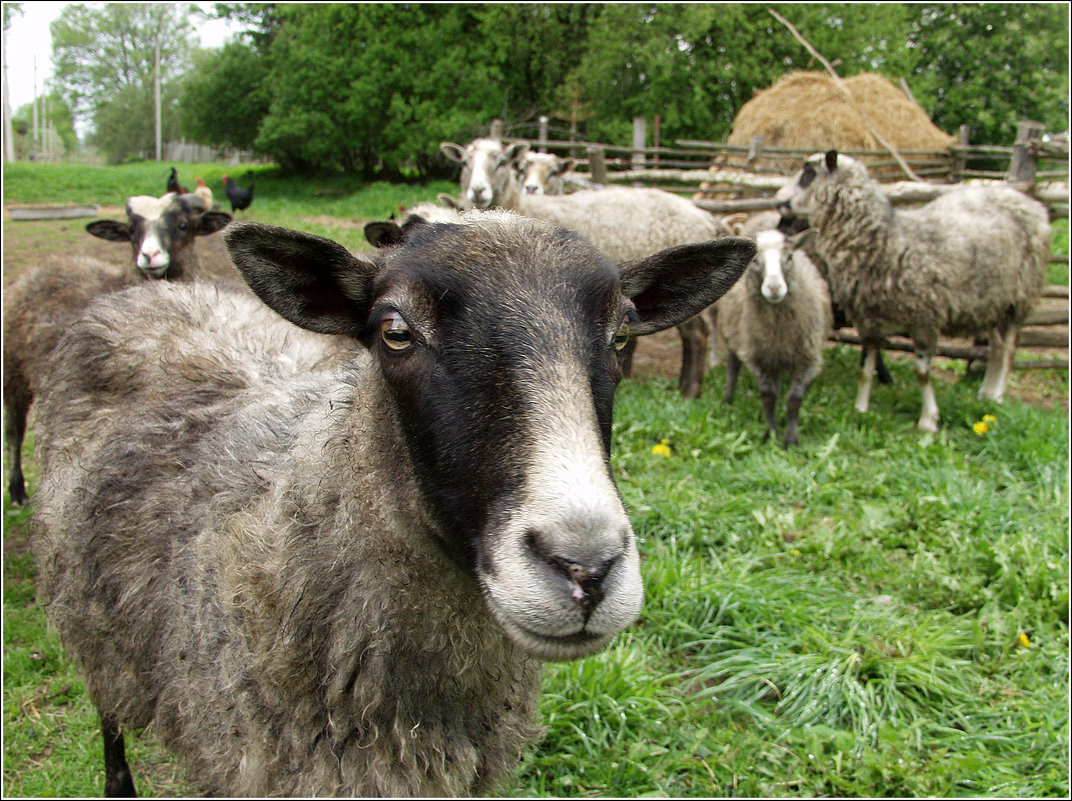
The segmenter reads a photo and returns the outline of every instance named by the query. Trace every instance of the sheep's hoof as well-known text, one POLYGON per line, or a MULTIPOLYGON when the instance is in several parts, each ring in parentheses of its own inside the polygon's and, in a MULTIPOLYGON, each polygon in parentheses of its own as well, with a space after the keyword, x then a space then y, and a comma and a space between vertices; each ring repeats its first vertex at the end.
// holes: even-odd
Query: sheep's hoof
POLYGON ((918 423, 918 428, 925 433, 938 433, 938 423, 937 419, 927 419, 921 418, 918 423))
POLYGON ((17 506, 22 506, 29 502, 29 498, 24 485, 20 483, 16 485, 14 483, 9 486, 9 492, 11 503, 17 506))

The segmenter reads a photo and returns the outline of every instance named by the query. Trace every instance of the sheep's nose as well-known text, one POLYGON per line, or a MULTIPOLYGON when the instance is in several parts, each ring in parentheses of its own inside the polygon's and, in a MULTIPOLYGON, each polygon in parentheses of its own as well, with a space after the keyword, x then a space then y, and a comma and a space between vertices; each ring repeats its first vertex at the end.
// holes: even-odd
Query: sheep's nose
POLYGON ((603 600, 604 596, 603 582, 615 560, 607 561, 597 565, 585 565, 562 558, 556 557, 552 559, 552 564, 568 578, 571 599, 581 605, 587 616, 603 600))
POLYGON ((566 581, 566 588, 572 601, 579 605, 587 618, 605 597, 604 581, 625 552, 626 532, 607 532, 609 537, 597 537, 596 541, 571 547, 557 540, 556 536, 533 530, 526 539, 530 551, 566 581))
POLYGON ((525 192, 528 194, 537 194, 539 191, 539 187, 535 185, 525 185, 525 192))

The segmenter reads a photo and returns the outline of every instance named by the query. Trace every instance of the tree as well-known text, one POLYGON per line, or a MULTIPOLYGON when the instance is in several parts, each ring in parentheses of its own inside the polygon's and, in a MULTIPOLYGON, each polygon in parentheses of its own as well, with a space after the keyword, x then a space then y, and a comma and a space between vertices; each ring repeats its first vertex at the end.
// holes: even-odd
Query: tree
POLYGON ((184 134, 192 140, 219 147, 233 147, 245 150, 252 149, 262 121, 268 111, 271 98, 266 80, 269 70, 268 61, 246 45, 231 43, 215 51, 202 50, 195 53, 192 66, 183 82, 180 103, 180 118, 184 134))
POLYGON ((154 84, 156 52, 158 48, 162 94, 167 99, 162 112, 164 130, 172 135, 178 131, 175 82, 188 64, 193 30, 189 20, 192 11, 189 4, 109 3, 98 9, 79 4, 67 6, 51 26, 56 82, 62 95, 76 115, 92 121, 96 130, 91 139, 113 162, 152 151, 154 142, 154 84))
POLYGON ((916 55, 913 90, 939 127, 953 132, 962 124, 970 124, 972 143, 1009 145, 1014 141, 1017 121, 1028 119, 1040 121, 1051 131, 1067 130, 1069 109, 1069 51, 1068 12, 1066 4, 1039 3, 1017 4, 975 4, 958 3, 921 6, 909 33, 908 44, 916 55))

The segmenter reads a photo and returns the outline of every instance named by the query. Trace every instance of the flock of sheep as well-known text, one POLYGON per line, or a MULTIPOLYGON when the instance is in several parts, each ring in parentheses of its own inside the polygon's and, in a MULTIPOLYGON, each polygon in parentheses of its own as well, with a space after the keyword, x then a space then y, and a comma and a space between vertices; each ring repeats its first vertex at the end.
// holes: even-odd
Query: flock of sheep
POLYGON ((782 213, 758 217, 739 235, 686 199, 654 189, 593 187, 565 161, 492 139, 441 148, 463 166, 460 198, 365 226, 373 252, 357 256, 331 240, 264 224, 238 223, 190 195, 130 198, 127 223, 92 223, 92 234, 133 244, 133 262, 125 272, 87 259, 48 262, 13 283, 4 300, 4 399, 12 501, 27 501, 19 454, 32 399, 39 473, 32 545, 49 620, 81 667, 102 722, 107 795, 134 795, 122 731, 151 725, 203 792, 226 795, 477 795, 510 774, 538 732, 534 722, 542 662, 591 655, 635 620, 643 595, 636 542, 609 467, 613 395, 637 337, 677 326, 684 340, 681 391, 698 395, 712 329, 726 360, 729 403, 742 364, 755 374, 770 435, 781 373, 790 375, 784 445, 797 443, 797 415, 838 312, 856 324, 866 344, 857 408, 864 410, 882 336, 906 332, 916 341, 925 430, 935 430, 939 414, 927 373, 939 334, 991 332, 992 354, 980 395, 1001 399, 1019 326, 1041 292, 1050 239, 1045 208, 1011 188, 962 189, 916 211, 893 211, 861 164, 834 152, 810 158, 779 194, 782 213), (228 253, 219 263, 199 264, 195 241, 222 228, 228 253))

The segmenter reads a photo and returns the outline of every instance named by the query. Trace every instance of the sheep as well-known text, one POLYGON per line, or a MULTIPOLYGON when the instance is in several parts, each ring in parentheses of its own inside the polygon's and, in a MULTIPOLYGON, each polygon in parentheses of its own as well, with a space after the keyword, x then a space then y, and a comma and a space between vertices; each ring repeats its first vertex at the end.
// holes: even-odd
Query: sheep
POLYGON ((183 280, 194 276, 237 280, 229 260, 212 259, 203 265, 194 243, 197 237, 207 236, 220 230, 232 220, 231 215, 205 205, 200 195, 167 193, 159 198, 148 196, 132 196, 126 202, 127 222, 100 220, 87 224, 86 229, 91 235, 110 241, 131 243, 133 251, 134 266, 148 278, 167 278, 171 280, 183 280))
POLYGON ((593 183, 587 176, 574 172, 575 159, 560 157, 554 154, 533 152, 529 151, 518 163, 518 174, 522 192, 526 194, 541 194, 558 195, 582 189, 602 189, 601 185, 593 183))
MULTIPOLYGON (((731 233, 718 219, 694 205, 691 201, 668 192, 651 188, 610 187, 600 190, 584 190, 561 196, 525 194, 520 197, 520 213, 545 220, 577 231, 613 259, 621 261, 647 256, 661 249, 676 245, 727 236, 731 233)), ((706 360, 709 330, 702 317, 698 316, 677 326, 682 339, 682 364, 678 386, 685 398, 696 398, 700 393, 706 360)))
POLYGON ((643 599, 637 546, 609 465, 613 395, 626 339, 672 326, 716 300, 747 266, 755 246, 742 238, 686 245, 616 267, 576 233, 507 212, 468 212, 461 223, 414 224, 399 243, 361 256, 316 236, 254 223, 234 224, 224 234, 235 263, 271 314, 248 294, 195 284, 148 284, 99 299, 71 329, 49 361, 37 441, 42 476, 32 544, 48 618, 86 676, 87 691, 101 714, 108 793, 134 793, 121 732, 150 724, 205 794, 266 796, 481 795, 495 787, 538 733, 534 723, 542 662, 594 654, 635 619, 643 599), (322 365, 325 351, 300 329, 350 338, 356 347, 340 365, 322 365))
MULTIPOLYGON (((739 236, 754 237, 761 231, 776 229, 789 238, 810 229, 806 218, 801 216, 785 216, 779 211, 769 210, 751 215, 739 226, 734 229, 739 236)), ((812 244, 812 236, 795 238, 793 248, 802 248, 811 261, 818 269, 823 279, 827 281, 827 272, 825 262, 815 253, 812 244)), ((894 383, 880 349, 876 353, 876 374, 880 383, 887 384, 894 383)), ((832 307, 834 330, 839 329, 851 324, 843 309, 835 303, 832 307)), ((708 322, 713 328, 715 307, 711 307, 705 314, 708 318, 708 322)), ((716 349, 711 348, 709 366, 714 367, 717 362, 716 349)), ((865 354, 861 353, 861 368, 865 363, 865 354)))
POLYGON ((389 220, 367 222, 363 229, 367 241, 376 248, 398 244, 412 227, 430 222, 461 222, 463 218, 459 210, 431 202, 421 202, 408 209, 400 208, 400 216, 389 220))
MULTIPOLYGON (((22 448, 35 387, 46 358, 66 329, 95 297, 124 288, 143 279, 185 280, 197 274, 200 263, 194 249, 195 238, 213 233, 229 223, 231 216, 222 212, 204 212, 197 197, 166 194, 161 199, 138 195, 127 200, 128 224, 110 220, 93 221, 86 226, 90 234, 113 241, 131 241, 135 253, 132 267, 125 270, 95 259, 83 257, 53 257, 18 277, 3 293, 3 392, 4 426, 9 465, 8 490, 12 503, 22 505, 28 501, 22 464, 22 448)), ((231 264, 224 253, 212 262, 231 264)), ((233 267, 229 267, 236 279, 240 280, 233 267)))
POLYGON ((448 159, 462 163, 460 198, 461 209, 480 209, 499 208, 507 210, 517 210, 519 206, 520 188, 516 172, 516 165, 527 152, 530 145, 521 141, 504 146, 501 140, 490 138, 478 138, 464 147, 450 142, 442 142, 439 149, 448 159))
POLYGON ((1049 251, 1049 224, 1045 206, 1004 184, 956 188, 918 209, 894 210, 861 163, 834 150, 812 156, 776 195, 782 209, 807 218, 816 230, 815 249, 826 265, 833 303, 843 308, 860 333, 864 345, 865 365, 861 371, 855 407, 861 414, 868 409, 875 358, 884 336, 905 331, 915 345, 917 379, 921 387, 922 408, 917 427, 926 432, 938 431, 939 411, 930 377, 930 366, 940 335, 970 335, 990 330, 988 366, 978 396, 1002 401, 1020 327, 1041 293, 1049 251))
POLYGON ((733 399, 742 362, 756 378, 767 424, 764 441, 776 430, 775 409, 781 372, 789 372, 790 384, 786 399, 787 418, 783 446, 798 445, 798 415, 804 394, 822 368, 823 352, 832 324, 832 309, 827 284, 810 258, 778 229, 762 230, 756 235, 757 255, 748 271, 712 308, 718 309, 715 333, 727 355, 727 383, 723 401, 728 405, 733 399))

